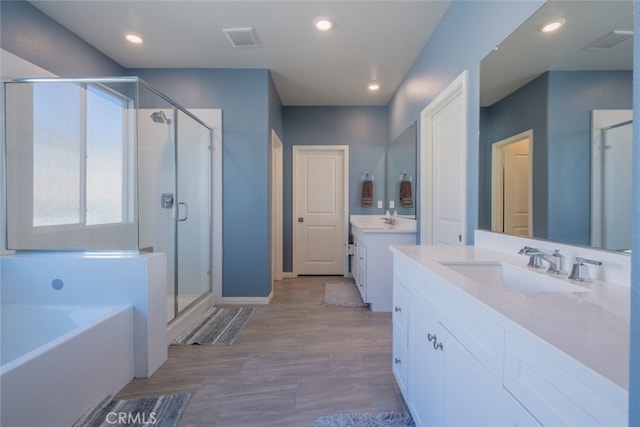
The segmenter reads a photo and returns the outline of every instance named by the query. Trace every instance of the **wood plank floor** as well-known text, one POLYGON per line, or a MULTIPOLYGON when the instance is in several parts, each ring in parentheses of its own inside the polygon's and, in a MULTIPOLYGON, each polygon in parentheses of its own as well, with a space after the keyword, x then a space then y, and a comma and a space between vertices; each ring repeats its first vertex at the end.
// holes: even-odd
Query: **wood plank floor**
POLYGON ((150 378, 132 380, 115 398, 125 398, 182 392, 191 392, 191 397, 180 422, 181 427, 208 426, 279 426, 310 426, 318 416, 341 412, 359 412, 406 411, 391 371, 391 356, 392 338, 390 313, 374 313, 364 308, 347 308, 325 307, 321 305, 324 294, 324 282, 346 280, 340 277, 300 277, 275 283, 274 297, 269 305, 257 305, 251 318, 232 346, 170 346, 168 361, 150 378))

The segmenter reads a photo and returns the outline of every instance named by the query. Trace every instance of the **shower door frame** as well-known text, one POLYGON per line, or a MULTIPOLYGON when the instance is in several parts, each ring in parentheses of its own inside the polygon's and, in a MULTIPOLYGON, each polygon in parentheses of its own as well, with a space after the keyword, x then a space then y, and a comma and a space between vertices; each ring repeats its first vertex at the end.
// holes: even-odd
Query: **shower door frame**
POLYGON ((178 298, 180 282, 179 275, 178 225, 179 221, 178 202, 179 198, 178 189, 178 178, 179 174, 178 165, 178 115, 177 111, 179 110, 202 126, 208 130, 210 135, 209 141, 209 145, 213 150, 213 137, 214 129, 201 120, 200 118, 171 99, 153 88, 141 79, 137 79, 138 83, 156 95, 168 102, 173 106, 173 111, 172 118, 174 125, 173 129, 174 147, 174 201, 175 205, 174 226, 174 249, 173 260, 170 261, 174 263, 173 275, 174 283, 173 304, 174 312, 169 324, 179 319, 180 315, 191 307, 195 305, 206 296, 213 292, 212 269, 213 237, 212 206, 213 193, 212 188, 213 163, 209 157, 209 256, 207 257, 208 263, 208 290, 204 292, 180 311, 178 298))
POLYGON ((602 131, 618 125, 629 120, 633 120, 633 110, 629 109, 603 110, 592 110, 591 117, 591 228, 591 233, 590 246, 602 248, 603 242, 603 205, 604 201, 603 192, 603 167, 604 163, 603 154, 604 149, 602 137, 603 135, 602 131))

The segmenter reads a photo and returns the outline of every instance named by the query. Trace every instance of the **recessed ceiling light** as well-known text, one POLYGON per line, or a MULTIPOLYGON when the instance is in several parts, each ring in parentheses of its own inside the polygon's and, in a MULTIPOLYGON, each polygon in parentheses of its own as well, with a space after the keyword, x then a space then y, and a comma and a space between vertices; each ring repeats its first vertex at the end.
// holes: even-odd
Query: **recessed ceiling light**
POLYGON ((556 31, 562 27, 566 22, 567 21, 563 18, 559 18, 549 22, 545 24, 541 27, 541 31, 544 33, 548 33, 556 31))
POLYGON ((335 23, 332 18, 324 16, 320 16, 322 17, 317 17, 314 21, 314 26, 317 30, 322 31, 326 31, 330 30, 334 27, 335 23))
POLYGON ((380 85, 377 83, 370 83, 368 86, 368 90, 371 91, 376 91, 380 89, 380 85))
POLYGON ((125 37, 128 41, 134 44, 141 44, 143 43, 143 39, 139 36, 134 34, 127 34, 125 37))

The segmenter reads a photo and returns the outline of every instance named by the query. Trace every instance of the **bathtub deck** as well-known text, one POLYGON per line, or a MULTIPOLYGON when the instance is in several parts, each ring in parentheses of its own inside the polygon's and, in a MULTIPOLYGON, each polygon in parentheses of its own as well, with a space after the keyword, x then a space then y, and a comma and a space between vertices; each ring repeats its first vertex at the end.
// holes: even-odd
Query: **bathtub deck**
POLYGON ((320 416, 340 412, 366 412, 403 411, 404 407, 391 371, 392 326, 390 313, 373 313, 363 308, 332 308, 320 306, 324 295, 324 282, 344 280, 340 277, 302 277, 276 282, 273 301, 268 305, 258 306, 245 328, 232 346, 170 346, 168 361, 148 379, 135 379, 117 394, 117 398, 184 392, 193 393, 178 426, 307 426, 320 416))

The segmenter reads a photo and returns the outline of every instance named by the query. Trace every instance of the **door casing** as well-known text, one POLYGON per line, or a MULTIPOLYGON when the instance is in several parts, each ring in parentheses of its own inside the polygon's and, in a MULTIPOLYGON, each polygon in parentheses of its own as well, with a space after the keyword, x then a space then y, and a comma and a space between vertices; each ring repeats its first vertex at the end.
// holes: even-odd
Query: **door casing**
POLYGON ((292 208, 293 262, 293 276, 306 273, 300 271, 300 248, 297 247, 299 243, 297 221, 298 216, 297 209, 297 196, 300 184, 296 178, 295 174, 301 157, 304 153, 317 153, 331 151, 342 154, 343 160, 342 176, 343 176, 342 188, 343 196, 343 206, 341 218, 342 222, 342 236, 343 250, 340 256, 344 257, 343 276, 348 275, 348 258, 346 248, 348 241, 348 232, 349 192, 349 147, 346 145, 293 145, 293 160, 292 165, 293 177, 292 208))
POLYGON ((467 156, 468 73, 466 69, 421 112, 420 147, 420 244, 449 244, 464 245, 467 240, 466 232, 467 156), (446 110, 452 106, 458 109, 453 114, 453 119, 459 122, 457 146, 451 146, 448 141, 442 141, 438 132, 438 121, 441 113, 450 113, 446 110), (455 197, 452 205, 458 204, 457 212, 449 212, 455 215, 445 216, 442 202, 448 197, 455 197), (444 235, 439 224, 449 222, 456 235, 444 235), (441 156, 448 156, 456 160, 455 164, 440 165, 441 156), (448 181, 441 176, 444 172, 452 178, 448 181), (449 188, 442 188, 445 184, 449 188))

